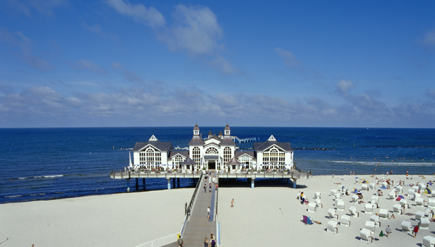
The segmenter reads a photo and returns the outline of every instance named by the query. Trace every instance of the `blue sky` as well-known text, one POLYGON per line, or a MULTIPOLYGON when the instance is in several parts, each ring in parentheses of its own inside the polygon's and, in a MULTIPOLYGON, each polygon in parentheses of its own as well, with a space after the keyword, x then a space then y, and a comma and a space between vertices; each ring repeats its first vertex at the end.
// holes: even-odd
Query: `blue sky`
POLYGON ((77 1, 67 0, 0 0, 0 127, 93 127, 126 126, 192 126, 196 123, 202 126, 273 126, 340 127, 392 127, 433 128, 435 119, 435 1, 267 1, 236 2, 232 1, 144 1, 128 0, 77 1))

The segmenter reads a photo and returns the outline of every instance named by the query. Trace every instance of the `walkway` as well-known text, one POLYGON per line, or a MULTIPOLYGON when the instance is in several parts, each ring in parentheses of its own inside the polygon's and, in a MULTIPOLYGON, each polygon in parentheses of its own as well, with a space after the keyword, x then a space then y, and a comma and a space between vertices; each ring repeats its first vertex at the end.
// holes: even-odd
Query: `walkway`
MULTIPOLYGON (((204 181, 198 181, 202 183, 199 189, 198 188, 198 193, 190 218, 187 223, 183 238, 184 246, 203 246, 204 239, 206 236, 210 240, 210 234, 214 235, 216 241, 216 222, 214 221, 215 201, 214 197, 215 195, 215 187, 212 182, 212 191, 210 194, 208 185, 210 184, 204 178, 204 181), (207 208, 210 207, 211 211, 210 220, 207 220, 207 208), (207 185, 207 191, 205 194, 203 189, 205 181, 207 185)), ((179 245, 175 242, 164 246, 173 247, 171 246, 177 247, 179 245)))

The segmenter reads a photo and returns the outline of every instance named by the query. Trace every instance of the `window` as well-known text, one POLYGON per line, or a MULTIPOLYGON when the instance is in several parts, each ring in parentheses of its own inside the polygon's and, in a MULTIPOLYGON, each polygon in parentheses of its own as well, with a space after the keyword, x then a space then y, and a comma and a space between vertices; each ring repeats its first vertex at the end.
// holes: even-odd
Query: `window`
POLYGON ((178 165, 182 164, 180 163, 183 162, 183 157, 179 154, 177 154, 173 159, 173 164, 178 165))
POLYGON ((228 163, 231 160, 232 156, 231 148, 230 147, 226 147, 223 152, 223 160, 224 164, 228 163))
POLYGON ((198 164, 200 163, 200 149, 198 147, 194 147, 192 151, 192 157, 194 162, 198 164))
POLYGON ((215 148, 209 148, 208 150, 207 148, 206 154, 218 154, 218 150, 215 148))
POLYGON ((266 150, 263 154, 263 164, 274 164, 285 165, 285 152, 281 151, 275 147, 273 147, 267 151, 266 150))

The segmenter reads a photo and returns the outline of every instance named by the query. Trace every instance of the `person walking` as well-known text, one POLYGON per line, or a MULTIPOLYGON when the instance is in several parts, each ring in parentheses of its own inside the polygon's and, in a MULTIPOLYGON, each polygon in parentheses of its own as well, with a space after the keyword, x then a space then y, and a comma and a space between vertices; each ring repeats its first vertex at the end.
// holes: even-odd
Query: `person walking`
POLYGON ((207 238, 208 237, 205 237, 204 242, 204 247, 208 247, 209 243, 209 242, 207 238))
POLYGON ((204 183, 204 188, 203 186, 204 190, 204 193, 206 193, 206 183, 204 183))
POLYGON ((389 237, 389 234, 393 233, 392 232, 392 231, 389 225, 388 225, 386 229, 386 237, 389 237))
POLYGON ((231 201, 231 207, 233 207, 234 203, 234 197, 231 201))
POLYGON ((184 242, 182 238, 181 239, 181 235, 179 235, 179 237, 177 241, 177 242, 179 246, 179 247, 183 247, 184 242))
POLYGON ((416 225, 414 228, 414 237, 415 239, 419 230, 419 225, 416 225))
POLYGON ((207 210, 207 215, 209 221, 210 219, 210 207, 208 207, 207 210))

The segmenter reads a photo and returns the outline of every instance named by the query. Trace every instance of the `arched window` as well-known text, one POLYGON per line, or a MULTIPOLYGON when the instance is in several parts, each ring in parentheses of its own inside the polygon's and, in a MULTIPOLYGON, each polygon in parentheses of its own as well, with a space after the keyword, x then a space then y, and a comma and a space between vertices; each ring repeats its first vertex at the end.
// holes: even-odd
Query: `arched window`
POLYGON ((149 147, 146 151, 146 163, 149 164, 154 164, 155 162, 155 158, 154 160, 155 156, 154 153, 154 149, 150 148, 149 147))
POLYGON ((224 164, 225 164, 231 160, 232 156, 231 148, 230 147, 226 147, 225 149, 224 147, 223 154, 223 160, 224 164))
POLYGON ((209 148, 206 150, 206 154, 218 154, 218 150, 215 148, 209 148))
POLYGON ((183 157, 181 155, 177 154, 174 159, 174 164, 179 165, 180 165, 181 162, 183 162, 183 157))
POLYGON ((194 147, 192 151, 192 157, 194 162, 195 160, 195 163, 199 164, 200 162, 200 149, 198 147, 194 147))
POLYGON ((284 165, 285 163, 285 152, 284 152, 280 150, 275 147, 273 147, 267 151, 266 150, 263 154, 263 164, 275 164, 284 165))

